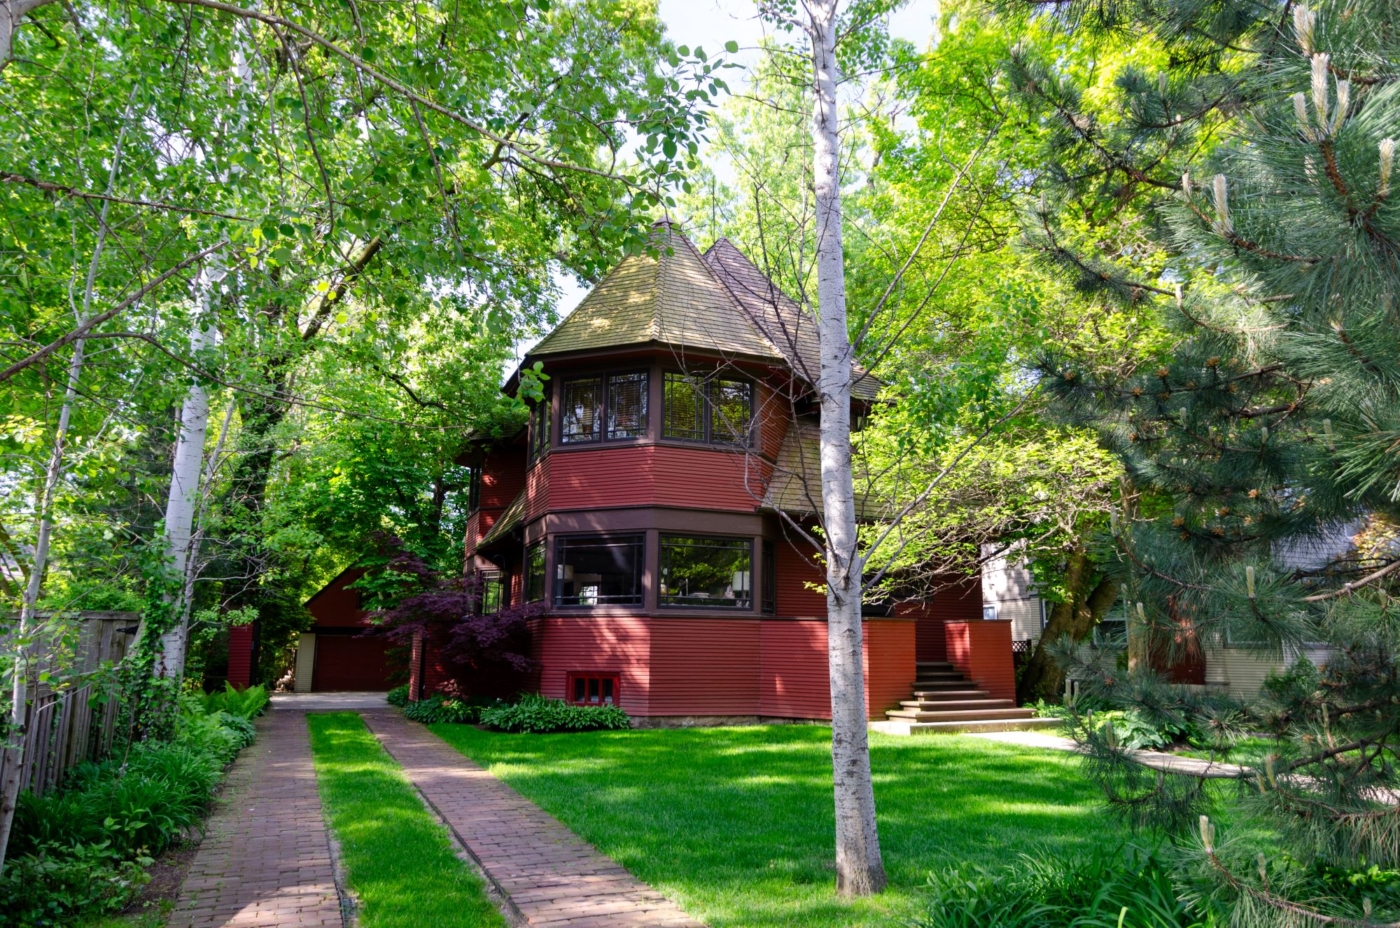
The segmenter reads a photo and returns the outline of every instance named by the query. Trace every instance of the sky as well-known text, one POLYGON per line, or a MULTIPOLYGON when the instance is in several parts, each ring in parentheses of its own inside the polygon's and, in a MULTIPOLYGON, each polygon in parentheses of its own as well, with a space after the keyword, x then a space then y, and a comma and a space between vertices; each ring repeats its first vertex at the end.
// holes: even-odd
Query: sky
MULTIPOLYGON (((759 21, 754 0, 659 0, 659 11, 670 38, 679 45, 702 48, 710 58, 724 50, 726 42, 735 41, 739 46, 738 54, 725 56, 746 70, 757 62, 759 43, 773 28, 759 21)), ((912 0, 890 17, 890 33, 892 37, 908 39, 918 48, 925 47, 933 35, 939 0, 912 0)), ((560 275, 556 280, 561 290, 557 307, 558 317, 562 321, 581 301, 589 290, 567 275, 560 275)), ((508 364, 507 373, 515 368, 521 357, 540 340, 533 339, 516 344, 515 361, 508 364)), ((738 87, 741 82, 731 72, 724 77, 732 87, 738 87)))

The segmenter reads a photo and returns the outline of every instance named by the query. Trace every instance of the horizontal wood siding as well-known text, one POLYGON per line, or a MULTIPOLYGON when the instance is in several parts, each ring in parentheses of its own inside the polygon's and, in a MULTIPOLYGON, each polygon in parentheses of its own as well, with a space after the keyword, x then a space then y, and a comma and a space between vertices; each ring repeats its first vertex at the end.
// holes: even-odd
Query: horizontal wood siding
POLYGON ((530 470, 526 479, 527 499, 524 522, 531 522, 543 515, 550 507, 552 456, 547 456, 535 464, 530 470))
POLYGON ((650 619, 650 673, 649 714, 659 716, 750 716, 760 714, 760 624, 750 620, 697 619, 654 619, 650 619))
POLYGON ((525 484, 526 461, 524 449, 513 448, 494 451, 487 455, 482 470, 480 509, 504 510, 513 501, 525 484))
POLYGON ((826 619, 827 607, 825 594, 805 587, 806 583, 825 583, 824 570, 815 557, 815 550, 800 541, 780 539, 774 543, 776 567, 776 610, 778 615, 798 617, 826 619))
POLYGON ((540 620, 535 639, 535 655, 539 665, 540 693, 551 698, 566 698, 566 679, 569 672, 615 673, 619 675, 619 704, 628 714, 641 716, 655 714, 650 707, 650 669, 652 620, 644 617, 623 616, 619 617, 551 617, 540 620))
POLYGON ((982 616, 982 598, 980 578, 972 577, 950 578, 946 585, 932 596, 931 600, 921 603, 901 603, 895 607, 895 616, 916 618, 915 647, 918 661, 940 661, 949 660, 943 624, 949 621, 980 621, 982 616))
POLYGON ((759 426, 759 447, 763 454, 771 459, 778 456, 787 433, 792 414, 792 407, 787 397, 765 385, 760 385, 757 415, 759 426))
POLYGON ((314 596, 306 605, 316 626, 357 626, 365 624, 365 613, 359 607, 359 591, 346 588, 364 574, 362 570, 345 571, 314 596))
POLYGON ((899 702, 910 698, 915 674, 915 623, 910 621, 869 619, 864 622, 863 639, 867 709, 869 718, 881 718, 886 710, 898 707, 899 702))
POLYGON ((637 445, 555 453, 548 461, 548 508, 555 511, 657 505, 752 513, 758 506, 755 494, 762 494, 765 472, 758 459, 737 452, 655 445, 637 445), (744 475, 747 469, 753 476, 747 489, 744 475))
POLYGON ((760 622, 760 715, 781 718, 830 719, 830 694, 827 649, 827 626, 824 620, 768 620, 760 622))
POLYGON ((954 621, 946 623, 948 658, 967 678, 989 693, 993 699, 1015 699, 1015 684, 1011 644, 1011 622, 977 620, 973 621, 954 621))

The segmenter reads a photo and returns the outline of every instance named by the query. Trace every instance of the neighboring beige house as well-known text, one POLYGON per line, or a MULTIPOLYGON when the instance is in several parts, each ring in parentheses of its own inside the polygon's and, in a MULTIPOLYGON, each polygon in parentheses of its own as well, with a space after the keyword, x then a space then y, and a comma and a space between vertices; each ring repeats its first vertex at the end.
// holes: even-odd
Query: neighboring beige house
MULTIPOLYGON (((983 619, 1010 621, 1012 625, 1012 642, 1038 641, 1046 620, 1046 604, 1035 592, 1033 577, 1025 562, 1012 551, 986 561, 982 569, 983 619)), ((990 553, 991 545, 984 549, 984 556, 990 553)))

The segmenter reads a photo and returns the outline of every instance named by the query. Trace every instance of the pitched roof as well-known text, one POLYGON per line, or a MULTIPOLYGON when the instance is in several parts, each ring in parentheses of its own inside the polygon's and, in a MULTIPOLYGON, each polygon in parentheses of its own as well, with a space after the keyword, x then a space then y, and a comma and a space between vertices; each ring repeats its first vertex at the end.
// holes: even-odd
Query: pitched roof
POLYGON ((692 242, 664 221, 654 228, 653 243, 659 253, 635 255, 625 258, 585 297, 578 307, 528 354, 532 357, 653 343, 733 355, 780 360, 784 357, 757 330, 746 313, 713 275, 692 242))
MULTIPOLYGON (((704 254, 704 262, 745 311, 752 325, 783 357, 794 371, 807 382, 816 384, 820 370, 820 342, 815 318, 784 292, 727 238, 720 238, 704 254)), ((858 399, 872 400, 877 397, 881 383, 857 364, 853 371, 852 393, 858 399)))
MULTIPOLYGON (((762 503, 763 508, 785 512, 797 516, 822 514, 823 507, 820 471, 819 422, 815 416, 802 416, 790 424, 782 445, 775 459, 773 473, 762 503)), ((872 493, 861 491, 869 486, 869 473, 863 458, 857 457, 853 460, 856 512, 858 518, 875 519, 887 515, 886 508, 872 493)))
POLYGON ((481 550, 505 538, 513 531, 523 523, 527 499, 527 489, 522 489, 518 495, 501 514, 497 520, 476 545, 476 550, 481 550))

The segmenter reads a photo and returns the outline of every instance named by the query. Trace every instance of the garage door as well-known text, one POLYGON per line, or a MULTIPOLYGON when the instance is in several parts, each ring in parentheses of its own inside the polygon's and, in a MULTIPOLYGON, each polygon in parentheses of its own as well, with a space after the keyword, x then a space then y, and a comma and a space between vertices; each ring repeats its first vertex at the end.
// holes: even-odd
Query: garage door
POLYGON ((316 639, 316 653, 313 677, 312 690, 318 692, 349 691, 387 691, 390 687, 385 653, 388 643, 384 638, 317 634, 316 639))

